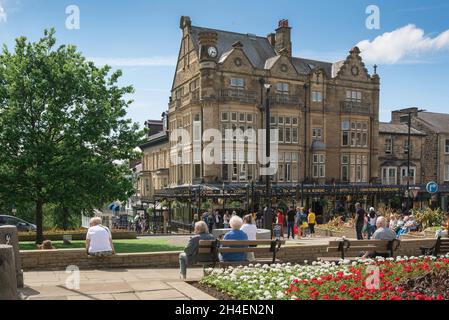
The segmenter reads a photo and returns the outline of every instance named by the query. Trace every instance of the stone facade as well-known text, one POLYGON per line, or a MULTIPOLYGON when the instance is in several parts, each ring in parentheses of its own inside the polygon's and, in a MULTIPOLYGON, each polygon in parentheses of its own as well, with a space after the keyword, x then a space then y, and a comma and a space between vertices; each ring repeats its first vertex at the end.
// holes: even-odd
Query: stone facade
POLYGON ((242 157, 245 163, 207 164, 202 162, 201 151, 208 146, 208 142, 200 142, 202 133, 209 129, 255 129, 265 129, 264 108, 266 99, 269 98, 271 108, 270 129, 279 129, 278 169, 273 181, 280 183, 366 183, 379 181, 378 147, 379 135, 379 102, 380 80, 378 74, 370 75, 361 58, 359 48, 353 48, 345 60, 335 63, 292 57, 291 31, 287 20, 281 20, 275 33, 262 37, 192 26, 190 18, 181 17, 182 40, 176 71, 174 78, 168 113, 169 132, 182 128, 190 132, 190 140, 179 147, 177 139, 170 143, 170 154, 184 159, 183 164, 169 164, 169 186, 190 185, 200 183, 245 183, 262 180, 258 166, 248 150, 242 157), (195 140, 202 146, 199 150, 194 150, 195 140), (272 85, 268 94, 264 84, 272 85))
MULTIPOLYGON (((389 185, 406 185, 408 173, 408 126, 404 124, 381 123, 379 133, 379 154, 380 176, 382 180, 382 184, 389 185)), ((412 176, 409 183, 413 185, 423 184, 425 170, 422 170, 422 161, 424 154, 424 145, 427 135, 411 127, 410 176, 412 176)))
POLYGON ((420 111, 416 108, 410 108, 394 111, 392 114, 393 123, 406 123, 408 120, 408 115, 410 112, 412 126, 416 129, 426 134, 422 160, 424 176, 423 177, 423 182, 434 181, 441 185, 449 185, 449 114, 443 114, 420 111))
POLYGON ((139 176, 137 189, 138 191, 138 197, 142 199, 152 199, 155 190, 160 190, 167 187, 169 182, 169 166, 170 162, 169 155, 169 148, 168 135, 166 131, 162 130, 163 131, 151 135, 146 143, 140 146, 143 153, 142 162, 142 169, 139 176))

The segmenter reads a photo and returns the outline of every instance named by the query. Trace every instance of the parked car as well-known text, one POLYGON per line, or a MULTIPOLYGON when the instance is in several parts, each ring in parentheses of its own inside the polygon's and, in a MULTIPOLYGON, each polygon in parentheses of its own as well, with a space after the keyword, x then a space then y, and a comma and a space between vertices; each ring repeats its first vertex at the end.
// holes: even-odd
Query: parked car
POLYGON ((9 225, 16 226, 19 232, 37 231, 36 230, 36 225, 27 222, 19 218, 12 216, 4 215, 0 215, 0 226, 5 225, 9 225))

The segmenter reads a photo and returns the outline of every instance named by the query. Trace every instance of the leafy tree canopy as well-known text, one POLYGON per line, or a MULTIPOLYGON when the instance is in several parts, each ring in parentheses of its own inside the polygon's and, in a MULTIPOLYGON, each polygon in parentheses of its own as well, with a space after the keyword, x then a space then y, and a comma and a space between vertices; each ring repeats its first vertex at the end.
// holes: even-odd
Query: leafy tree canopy
POLYGON ((132 86, 120 87, 117 83, 122 71, 112 72, 109 66, 99 68, 89 61, 72 45, 56 47, 55 30, 46 30, 43 37, 36 42, 28 42, 25 37, 17 38, 13 53, 4 45, 0 58, 0 182, 0 202, 10 203, 32 202, 35 206, 38 231, 38 242, 42 241, 42 205, 50 202, 63 208, 90 210, 112 200, 125 200, 133 191, 127 159, 136 158, 135 146, 142 142, 145 133, 126 117, 126 110, 131 102, 124 98, 133 92, 132 86))

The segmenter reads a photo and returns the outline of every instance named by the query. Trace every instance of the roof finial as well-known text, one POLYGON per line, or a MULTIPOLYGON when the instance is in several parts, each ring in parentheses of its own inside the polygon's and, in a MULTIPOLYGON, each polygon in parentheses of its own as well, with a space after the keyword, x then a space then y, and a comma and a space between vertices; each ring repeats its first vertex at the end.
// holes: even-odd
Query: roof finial
POLYGON ((372 67, 374 67, 374 75, 377 75, 377 70, 378 66, 376 64, 372 67))

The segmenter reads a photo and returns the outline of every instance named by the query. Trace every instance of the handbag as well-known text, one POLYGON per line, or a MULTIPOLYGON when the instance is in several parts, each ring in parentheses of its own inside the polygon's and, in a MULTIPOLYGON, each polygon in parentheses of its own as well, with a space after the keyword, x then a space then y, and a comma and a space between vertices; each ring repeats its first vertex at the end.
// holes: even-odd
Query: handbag
POLYGON ((293 231, 296 236, 299 232, 299 229, 297 225, 296 226, 295 224, 294 229, 293 231))

